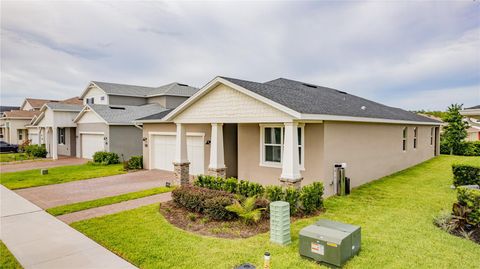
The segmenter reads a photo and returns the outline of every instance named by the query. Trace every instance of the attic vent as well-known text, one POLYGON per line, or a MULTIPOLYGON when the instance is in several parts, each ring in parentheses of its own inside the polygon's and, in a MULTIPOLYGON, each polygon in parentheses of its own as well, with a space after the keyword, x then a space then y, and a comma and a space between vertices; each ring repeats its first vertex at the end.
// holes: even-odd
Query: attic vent
POLYGON ((177 85, 187 87, 189 86, 186 84, 177 83, 177 85))
POLYGON ((109 106, 110 109, 122 110, 126 110, 125 109, 124 107, 117 107, 109 106))
POLYGON ((317 86, 309 84, 303 83, 301 84, 307 87, 313 88, 317 88, 317 86))
POLYGON ((348 93, 343 91, 337 90, 335 90, 339 93, 342 94, 346 94, 348 93))

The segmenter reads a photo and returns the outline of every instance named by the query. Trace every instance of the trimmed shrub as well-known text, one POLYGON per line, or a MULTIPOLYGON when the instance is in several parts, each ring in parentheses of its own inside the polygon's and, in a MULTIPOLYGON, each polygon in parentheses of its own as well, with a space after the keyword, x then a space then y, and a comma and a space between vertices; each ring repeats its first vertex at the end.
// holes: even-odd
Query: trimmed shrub
POLYGON ((183 207, 190 211, 200 213, 204 212, 205 208, 205 202, 209 199, 217 197, 225 197, 231 199, 233 202, 233 195, 229 193, 223 191, 215 190, 208 189, 195 186, 183 186, 172 191, 172 196, 173 202, 179 206, 183 207))
POLYGON ((284 194, 283 190, 281 186, 271 185, 273 186, 267 186, 265 189, 265 196, 268 200, 272 202, 277 201, 283 201, 284 199, 284 194))
POLYGON ((284 189, 284 201, 288 202, 290 205, 290 213, 291 215, 295 215, 297 212, 298 214, 299 204, 300 190, 296 188, 292 187, 291 187, 284 189))
POLYGON ((467 165, 456 164, 452 165, 452 171, 454 176, 453 181, 453 185, 455 186, 468 185, 480 185, 480 167, 473 166, 467 165))
POLYGON ((301 189, 299 198, 301 209, 305 214, 310 214, 322 208, 323 206, 323 183, 319 182, 315 182, 311 184, 306 186, 301 189))
POLYGON ((242 195, 246 197, 262 196, 264 192, 264 187, 260 184, 254 182, 250 182, 245 180, 240 180, 240 181, 238 185, 238 191, 237 193, 242 195))
POLYGON ((47 151, 45 147, 45 145, 27 145, 29 146, 25 146, 24 151, 28 156, 38 158, 45 158, 47 155, 47 151))
POLYGON ((466 216, 467 218, 467 222, 473 225, 480 225, 480 189, 474 189, 463 187, 459 187, 457 190, 457 196, 458 204, 467 208, 466 216))
POLYGON ((112 152, 98 151, 99 152, 95 152, 93 156, 93 162, 96 163, 106 165, 114 164, 118 164, 119 162, 119 158, 118 154, 112 152))
POLYGON ((204 205, 204 211, 205 215, 211 219, 216 220, 231 220, 235 218, 237 217, 234 213, 227 210, 226 207, 231 205, 234 204, 235 200, 230 197, 224 196, 218 196, 205 200, 204 205))
POLYGON ((143 169, 143 156, 132 156, 124 165, 125 170, 138 170, 143 169))
MULTIPOLYGON (((480 156, 480 141, 465 141, 458 145, 458 146, 453 152, 454 155, 467 156, 480 156)), ((450 154, 450 149, 446 143, 442 141, 440 144, 440 153, 443 154, 450 154)))

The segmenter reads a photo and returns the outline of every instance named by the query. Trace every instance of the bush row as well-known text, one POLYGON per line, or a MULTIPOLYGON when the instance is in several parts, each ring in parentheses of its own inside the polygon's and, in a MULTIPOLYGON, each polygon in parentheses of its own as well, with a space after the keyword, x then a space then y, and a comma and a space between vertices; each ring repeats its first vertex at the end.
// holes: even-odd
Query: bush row
POLYGON ((124 169, 127 170, 138 170, 143 169, 143 156, 132 156, 128 161, 124 162, 124 169))
POLYGON ((45 158, 47 155, 47 151, 45 145, 38 145, 34 144, 36 145, 28 145, 23 148, 23 150, 28 156, 38 158, 45 158))
MULTIPOLYGON (((453 150, 453 155, 468 156, 480 156, 480 141, 465 141, 457 148, 453 150)), ((440 153, 443 154, 451 154, 450 149, 447 145, 447 144, 442 141, 440 144, 440 153)))
POLYGON ((459 187, 457 190, 457 196, 458 204, 467 208, 466 213, 467 222, 471 224, 476 226, 480 225, 480 189, 473 189, 465 187, 459 187))
POLYGON ((323 183, 319 182, 304 186, 300 189, 294 188, 283 188, 279 186, 270 186, 264 187, 260 184, 243 180, 239 180, 235 178, 225 178, 202 175, 197 177, 194 183, 197 186, 214 190, 220 190, 235 194, 238 194, 247 197, 262 197, 271 202, 276 201, 285 201, 290 203, 290 210, 292 215, 299 214, 310 214, 322 208, 323 206, 323 183))
POLYGON ((452 171, 454 176, 453 181, 453 185, 455 186, 468 185, 480 185, 480 167, 468 165, 456 164, 452 166, 452 171))
POLYGON ((112 152, 98 151, 99 152, 95 152, 93 156, 93 162, 99 164, 108 165, 112 164, 116 164, 120 163, 118 154, 112 152))
POLYGON ((208 189, 195 186, 183 186, 172 191, 172 196, 173 202, 180 206, 185 208, 191 212, 202 213, 214 220, 231 220, 237 216, 224 207, 234 204, 234 199, 233 194, 224 191, 208 189))

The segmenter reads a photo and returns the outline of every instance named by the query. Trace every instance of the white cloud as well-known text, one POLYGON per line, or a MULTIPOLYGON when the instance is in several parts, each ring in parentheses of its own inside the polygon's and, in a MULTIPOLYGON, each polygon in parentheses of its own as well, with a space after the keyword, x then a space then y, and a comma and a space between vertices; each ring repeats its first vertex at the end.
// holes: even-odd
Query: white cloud
POLYGON ((347 90, 352 93, 391 105, 413 109, 428 108, 442 109, 453 101, 473 105, 480 102, 477 90, 480 84, 480 26, 477 18, 480 8, 476 3, 430 2, 254 2, 2 2, 1 45, 1 90, 2 104, 17 104, 25 97, 65 98, 80 94, 90 79, 144 85, 159 85, 176 80, 200 87, 218 74, 263 82, 280 76, 347 90), (433 95, 444 96, 431 99, 433 95))

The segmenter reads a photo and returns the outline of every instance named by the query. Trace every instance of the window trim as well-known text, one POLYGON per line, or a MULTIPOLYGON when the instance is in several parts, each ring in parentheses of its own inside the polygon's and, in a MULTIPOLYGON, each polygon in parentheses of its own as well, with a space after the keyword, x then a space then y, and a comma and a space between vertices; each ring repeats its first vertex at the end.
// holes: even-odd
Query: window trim
POLYGON ((17 140, 24 140, 23 137, 23 129, 17 129, 17 140))
POLYGON ((434 132, 435 134, 434 129, 436 127, 431 127, 430 130, 430 146, 433 146, 434 136, 434 132))
POLYGON ((407 151, 408 147, 408 127, 403 127, 402 130, 402 151, 405 152, 407 151))
MULTIPOLYGON (((283 153, 284 145, 284 138, 285 126, 282 124, 259 124, 260 128, 260 161, 259 166, 263 167, 278 168, 282 168, 283 153), (264 142, 265 128, 281 128, 281 161, 277 163, 278 162, 271 162, 265 161, 265 148, 266 144, 264 142)), ((297 127, 301 129, 301 145, 298 145, 297 152, 299 147, 301 150, 301 159, 299 165, 301 171, 305 171, 305 164, 304 166, 305 160, 305 123, 299 123, 297 127)))

